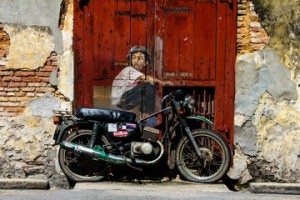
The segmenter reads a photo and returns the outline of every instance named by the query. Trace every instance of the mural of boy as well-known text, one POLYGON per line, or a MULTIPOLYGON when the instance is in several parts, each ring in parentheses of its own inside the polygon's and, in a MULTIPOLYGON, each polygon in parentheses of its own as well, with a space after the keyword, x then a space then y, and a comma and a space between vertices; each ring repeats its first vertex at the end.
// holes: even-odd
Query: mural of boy
POLYGON ((148 49, 143 46, 133 46, 129 51, 127 57, 129 65, 119 72, 119 73, 115 78, 112 84, 112 91, 111 93, 112 105, 115 105, 119 108, 125 110, 131 110, 138 106, 141 113, 150 114, 154 112, 155 108, 155 84, 161 84, 163 85, 172 83, 162 81, 146 74, 142 73, 142 70, 147 66, 151 65, 151 55, 148 50, 148 49))

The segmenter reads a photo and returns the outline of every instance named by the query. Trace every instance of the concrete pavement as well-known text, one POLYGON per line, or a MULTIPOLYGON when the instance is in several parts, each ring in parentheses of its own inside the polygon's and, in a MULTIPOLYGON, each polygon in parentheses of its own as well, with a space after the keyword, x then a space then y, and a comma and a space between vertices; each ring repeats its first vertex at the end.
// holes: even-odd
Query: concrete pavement
POLYGON ((270 182, 268 183, 251 183, 249 189, 250 192, 255 193, 270 193, 283 194, 287 194, 300 195, 300 183, 276 183, 270 182))
POLYGON ((50 187, 48 180, 38 179, 11 179, 5 178, 7 179, 0 179, 0 189, 49 189, 50 187))
POLYGON ((74 188, 74 190, 96 189, 103 190, 125 190, 129 189, 138 190, 145 190, 143 189, 149 188, 154 189, 152 188, 160 189, 164 191, 169 191, 179 187, 181 192, 186 191, 184 190, 193 191, 214 192, 228 192, 229 190, 225 185, 221 183, 215 184, 202 184, 183 181, 178 181, 174 180, 176 181, 163 181, 159 182, 147 181, 142 181, 140 184, 138 181, 130 182, 109 182, 87 183, 77 183, 74 188))
MULTIPOLYGON (((140 184, 138 181, 134 182, 111 182, 107 181, 103 182, 85 183, 77 183, 74 188, 74 190, 95 189, 115 189, 123 189, 135 187, 138 189, 143 187, 147 187, 147 185, 162 187, 165 189, 172 188, 180 186, 183 190, 185 187, 191 189, 204 191, 209 192, 228 192, 229 190, 225 185, 221 183, 213 184, 200 184, 178 180, 177 179, 172 181, 163 181, 159 182, 151 181, 142 181, 140 184)), ((300 195, 300 183, 272 183, 250 183, 248 190, 253 193, 262 193, 285 194, 300 195)), ((36 189, 45 190, 50 189, 49 181, 40 179, 0 179, 0 189, 36 189)))

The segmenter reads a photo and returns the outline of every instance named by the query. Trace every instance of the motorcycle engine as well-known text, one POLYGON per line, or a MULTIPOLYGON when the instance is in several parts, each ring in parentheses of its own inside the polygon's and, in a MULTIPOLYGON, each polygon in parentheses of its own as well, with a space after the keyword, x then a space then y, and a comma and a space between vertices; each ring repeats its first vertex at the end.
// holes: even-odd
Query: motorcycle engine
POLYGON ((138 154, 139 155, 143 154, 146 155, 150 155, 153 151, 153 147, 151 143, 149 142, 132 142, 131 145, 131 151, 132 155, 138 154))

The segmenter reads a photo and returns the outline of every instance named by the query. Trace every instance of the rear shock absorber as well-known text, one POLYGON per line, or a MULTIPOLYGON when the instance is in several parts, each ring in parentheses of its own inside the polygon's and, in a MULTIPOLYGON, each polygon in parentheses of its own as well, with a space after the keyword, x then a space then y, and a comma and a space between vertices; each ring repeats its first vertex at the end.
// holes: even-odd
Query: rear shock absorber
POLYGON ((94 122, 93 124, 93 128, 92 132, 91 139, 90 147, 93 148, 95 144, 96 141, 99 128, 99 122, 94 122))

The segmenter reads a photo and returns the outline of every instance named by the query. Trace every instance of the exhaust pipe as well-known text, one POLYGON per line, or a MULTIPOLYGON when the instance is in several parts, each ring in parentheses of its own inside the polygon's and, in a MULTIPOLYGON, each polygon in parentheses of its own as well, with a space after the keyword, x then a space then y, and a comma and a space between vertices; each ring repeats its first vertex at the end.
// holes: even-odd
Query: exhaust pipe
POLYGON ((132 164, 149 165, 157 163, 160 160, 164 153, 164 148, 161 142, 159 141, 155 142, 160 146, 160 152, 159 156, 155 159, 151 161, 148 161, 140 159, 135 159, 133 163, 132 159, 116 155, 104 153, 106 152, 100 147, 94 148, 85 147, 71 142, 67 142, 63 141, 65 142, 60 143, 60 147, 64 149, 69 149, 74 150, 74 154, 77 156, 84 155, 107 162, 115 164, 121 164, 119 165, 126 164, 132 164))

